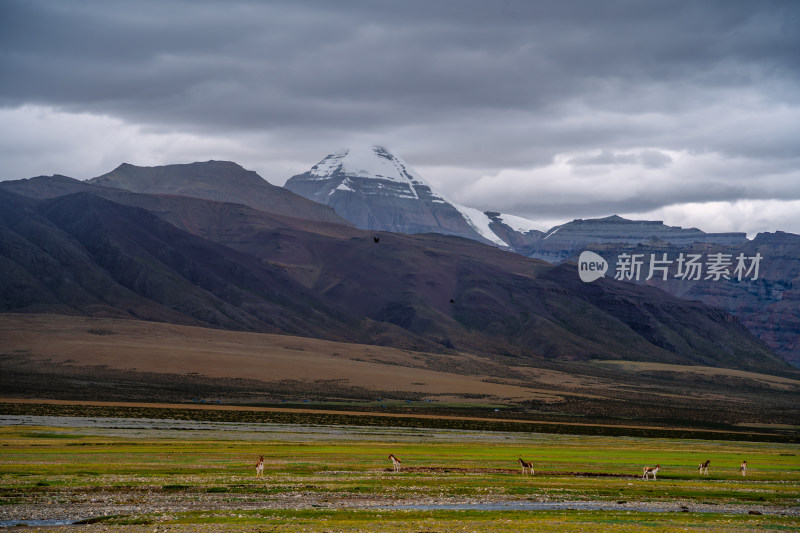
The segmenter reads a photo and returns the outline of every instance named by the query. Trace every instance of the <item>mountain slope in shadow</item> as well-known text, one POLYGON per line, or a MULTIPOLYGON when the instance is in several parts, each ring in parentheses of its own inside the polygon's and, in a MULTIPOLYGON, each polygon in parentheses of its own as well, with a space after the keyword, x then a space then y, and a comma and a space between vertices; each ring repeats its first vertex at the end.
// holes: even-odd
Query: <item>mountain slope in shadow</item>
POLYGON ((528 359, 622 359, 780 370, 786 365, 730 315, 715 308, 674 298, 660 291, 607 280, 589 285, 579 281, 574 265, 553 266, 463 238, 430 234, 408 235, 359 231, 347 226, 320 223, 261 212, 244 206, 186 198, 120 193, 116 202, 85 192, 38 202, 0 190, 3 212, 0 257, 10 274, 3 282, 2 310, 134 317, 167 322, 370 343, 431 352, 467 351, 490 356, 496 354, 528 359))

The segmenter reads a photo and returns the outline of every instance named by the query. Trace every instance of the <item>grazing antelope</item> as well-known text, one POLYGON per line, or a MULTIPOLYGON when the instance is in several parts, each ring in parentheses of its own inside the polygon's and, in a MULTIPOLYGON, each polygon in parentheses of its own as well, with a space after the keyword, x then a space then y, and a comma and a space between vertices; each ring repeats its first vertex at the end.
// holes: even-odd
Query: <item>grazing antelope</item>
POLYGON ((699 464, 698 469, 702 475, 703 474, 708 475, 708 469, 710 462, 710 460, 706 460, 705 462, 699 464))
POLYGON ((643 474, 642 479, 647 479, 651 474, 655 481, 656 477, 656 473, 660 470, 660 465, 658 464, 654 467, 649 467, 647 466, 643 468, 643 474))
POLYGON ((256 479, 263 477, 264 461, 264 460, 263 456, 260 456, 259 460, 256 464, 256 479))
POLYGON ((531 475, 535 474, 534 473, 534 470, 532 464, 533 463, 527 462, 525 461, 520 458, 519 457, 518 461, 522 468, 522 474, 525 474, 525 468, 529 469, 531 475))
POLYGON ((394 472, 398 472, 400 469, 401 460, 393 455, 393 454, 388 455, 388 459, 392 461, 393 465, 394 472))
POLYGON ((739 471, 742 473, 742 476, 746 476, 747 466, 747 461, 745 460, 741 463, 739 471))

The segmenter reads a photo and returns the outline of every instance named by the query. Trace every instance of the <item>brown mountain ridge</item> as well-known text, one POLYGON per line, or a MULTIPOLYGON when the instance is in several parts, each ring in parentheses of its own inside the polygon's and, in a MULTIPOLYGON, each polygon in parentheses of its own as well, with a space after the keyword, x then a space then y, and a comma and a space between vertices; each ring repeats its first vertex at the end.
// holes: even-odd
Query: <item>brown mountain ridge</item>
POLYGON ((34 201, 2 190, 0 257, 9 276, 3 281, 0 304, 5 312, 53 312, 94 316, 115 316, 250 331, 270 332, 384 345, 439 353, 460 351, 538 359, 620 359, 781 371, 786 365, 730 315, 715 308, 671 297, 658 290, 605 280, 592 286, 578 282, 574 265, 553 266, 458 237, 382 233, 376 243, 374 233, 339 225, 263 212, 242 205, 182 197, 99 190, 34 201))
POLYGON ((210 200, 243 204, 262 211, 305 219, 347 225, 351 224, 336 214, 332 208, 308 200, 281 187, 274 186, 253 171, 248 171, 232 161, 212 161, 149 167, 142 167, 124 163, 111 172, 89 180, 87 184, 116 188, 141 193, 178 195, 210 200))

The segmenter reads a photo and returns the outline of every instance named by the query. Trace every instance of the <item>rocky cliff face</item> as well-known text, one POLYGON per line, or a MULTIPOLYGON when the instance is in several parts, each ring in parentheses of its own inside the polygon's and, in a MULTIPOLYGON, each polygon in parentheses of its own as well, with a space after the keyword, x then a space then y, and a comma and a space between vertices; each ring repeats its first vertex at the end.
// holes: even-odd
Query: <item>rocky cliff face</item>
POLYGON ((698 243, 730 245, 739 245, 747 242, 746 234, 742 233, 707 233, 695 228, 688 229, 666 225, 659 221, 650 221, 628 220, 615 215, 600 219, 576 220, 553 228, 536 239, 532 239, 514 248, 516 252, 553 263, 561 263, 590 244, 611 243, 630 245, 652 245, 660 243, 668 243, 676 247, 686 247, 698 243))
MULTIPOLYGON (((796 366, 800 366, 800 259, 800 235, 778 232, 759 234, 754 240, 734 245, 699 243, 683 246, 662 241, 633 245, 588 243, 584 249, 594 251, 608 261, 609 267, 606 276, 637 284, 645 284, 659 288, 670 294, 686 299, 701 301, 728 311, 757 336, 785 359, 796 366), (651 274, 651 265, 655 267, 651 274)), ((578 262, 580 249, 570 257, 570 261, 578 262)))

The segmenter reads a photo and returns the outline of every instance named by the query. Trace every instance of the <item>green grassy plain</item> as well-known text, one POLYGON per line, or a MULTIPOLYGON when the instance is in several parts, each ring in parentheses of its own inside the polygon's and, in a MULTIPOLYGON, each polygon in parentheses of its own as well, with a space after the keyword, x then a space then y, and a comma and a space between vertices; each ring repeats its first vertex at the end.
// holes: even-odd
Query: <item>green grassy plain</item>
POLYGON ((177 424, 169 431, 21 425, 0 425, 0 519, 25 505, 48 506, 87 520, 86 529, 145 530, 357 531, 681 531, 787 531, 800 529, 800 447, 794 444, 752 442, 461 431, 430 429, 284 425, 254 433, 240 430, 199 430, 177 424), (567 502, 575 508, 542 510, 453 508, 461 504, 567 502), (662 468, 657 481, 640 479, 642 467, 659 463, 662 468), (519 456, 534 463, 535 475, 522 475, 516 462, 519 456), (265 480, 255 480, 254 465, 259 455, 265 458, 265 480), (403 459, 401 473, 390 472, 389 452, 403 459), (699 476, 696 464, 711 458, 710 476, 699 476), (609 510, 580 510, 580 503, 604 504, 609 510), (751 467, 746 478, 738 474, 738 465, 745 458, 751 467))

